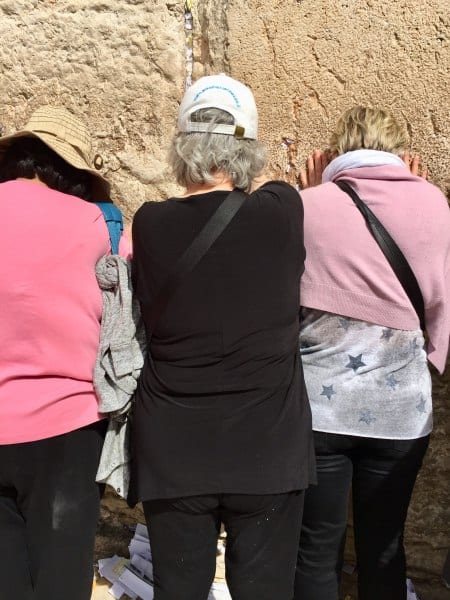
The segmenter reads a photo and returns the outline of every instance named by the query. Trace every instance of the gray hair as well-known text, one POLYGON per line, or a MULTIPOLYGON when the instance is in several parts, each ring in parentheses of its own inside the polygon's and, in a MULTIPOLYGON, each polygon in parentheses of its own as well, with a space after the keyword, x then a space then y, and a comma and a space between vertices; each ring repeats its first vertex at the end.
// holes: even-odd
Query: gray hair
MULTIPOLYGON (((202 133, 190 133, 178 132, 173 140, 169 155, 169 161, 177 181, 181 185, 187 187, 191 184, 214 183, 214 174, 222 172, 229 176, 234 186, 239 189, 250 191, 253 180, 262 173, 267 161, 267 154, 265 146, 259 141, 251 139, 240 139, 235 136, 210 132, 202 133)), ((211 108, 197 110, 191 117, 192 121, 210 123, 212 130, 215 123, 234 124, 234 117, 229 113, 220 109, 211 108)))

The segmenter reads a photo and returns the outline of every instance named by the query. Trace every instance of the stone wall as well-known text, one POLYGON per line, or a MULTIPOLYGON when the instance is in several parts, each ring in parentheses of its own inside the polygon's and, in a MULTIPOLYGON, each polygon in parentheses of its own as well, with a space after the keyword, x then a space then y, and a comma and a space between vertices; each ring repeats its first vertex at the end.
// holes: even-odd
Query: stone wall
POLYGON ((290 165, 292 173, 311 149, 324 145, 337 117, 343 110, 356 103, 380 105, 393 111, 408 127, 413 149, 421 153, 434 181, 445 187, 450 184, 449 165, 449 122, 450 112, 448 83, 450 22, 447 0, 400 0, 394 3, 383 0, 249 0, 245 2, 211 2, 198 2, 207 9, 198 12, 204 23, 217 23, 225 33, 211 40, 208 56, 213 70, 225 69, 232 75, 249 83, 253 87, 261 114, 261 133, 272 149, 272 168, 282 174, 290 165), (280 150, 282 138, 291 138, 294 142, 288 157, 280 150))
POLYGON ((43 103, 62 103, 88 121, 98 149, 104 158, 105 172, 114 184, 113 197, 122 207, 128 220, 146 196, 159 197, 174 188, 166 180, 165 151, 184 84, 184 41, 183 7, 181 2, 130 0, 0 0, 0 80, 2 95, 0 122, 7 133, 21 125, 32 110, 43 103))
MULTIPOLYGON (((193 0, 193 76, 224 71, 252 86, 260 109, 261 135, 271 150, 270 170, 273 174, 293 181, 308 152, 325 144, 329 132, 341 111, 355 103, 369 103, 391 109, 408 127, 413 149, 421 154, 433 180, 445 190, 450 187, 450 107, 448 86, 450 22, 447 0, 335 0, 193 0)), ((106 173, 113 183, 113 197, 121 205, 128 220, 145 198, 162 198, 176 189, 164 161, 185 79, 187 38, 184 26, 184 2, 177 0, 0 0, 0 88, 2 92, 0 123, 7 134, 23 124, 30 111, 43 103, 62 103, 89 122, 97 150, 103 155, 106 173)), ((439 578, 449 538, 449 512, 448 409, 450 377, 448 370, 446 378, 435 381, 436 426, 431 447, 414 495, 407 533, 410 570, 415 577, 431 582, 428 600, 445 598, 439 578)), ((105 502, 102 543, 111 546, 120 532, 119 522, 110 509, 124 510, 110 498, 105 502)), ((121 520, 136 518, 129 514, 121 520)))
MULTIPOLYGON (((323 144, 340 111, 357 102, 381 105, 391 109, 407 124, 413 148, 421 153, 434 181, 445 188, 450 186, 448 125, 450 114, 448 99, 449 23, 447 0, 402 0, 390 3, 383 0, 261 0, 194 0, 194 77, 222 70, 247 82, 254 90, 260 110, 261 136, 271 148, 271 172, 292 178, 310 150, 323 144), (293 141, 287 152, 281 145, 285 138, 293 141)), ((105 171, 114 183, 114 196, 129 218, 145 197, 160 197, 174 190, 165 166, 165 155, 184 85, 186 37, 183 0, 110 0, 0 0, 0 78, 3 100, 0 106, 0 122, 6 134, 22 124, 32 109, 43 103, 62 103, 86 118, 105 163, 105 171)))

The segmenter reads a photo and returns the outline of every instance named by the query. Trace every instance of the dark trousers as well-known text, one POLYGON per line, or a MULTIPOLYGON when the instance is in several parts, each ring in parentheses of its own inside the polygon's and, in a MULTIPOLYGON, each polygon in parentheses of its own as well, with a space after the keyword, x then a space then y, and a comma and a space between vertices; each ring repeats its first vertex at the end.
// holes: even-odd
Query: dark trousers
POLYGON ((105 428, 102 422, 62 435, 34 442, 0 446, 0 598, 6 600, 87 600, 91 597, 93 574, 93 555, 96 527, 99 515, 100 489, 95 480, 105 428))
POLYGON ((217 540, 222 522, 225 526, 227 537, 225 560, 226 578, 233 600, 291 600, 295 573, 295 567, 300 531, 304 492, 294 492, 277 495, 205 495, 173 500, 162 500, 143 502, 152 551, 155 581, 155 600, 206 600, 215 575, 217 540))
POLYGON ((386 440, 315 432, 318 485, 307 489, 295 585, 295 600, 337 600, 347 525, 349 492, 352 487, 354 532, 357 561, 359 600, 406 600, 406 569, 403 536, 408 507, 416 478, 429 442, 429 436, 413 440, 386 440))

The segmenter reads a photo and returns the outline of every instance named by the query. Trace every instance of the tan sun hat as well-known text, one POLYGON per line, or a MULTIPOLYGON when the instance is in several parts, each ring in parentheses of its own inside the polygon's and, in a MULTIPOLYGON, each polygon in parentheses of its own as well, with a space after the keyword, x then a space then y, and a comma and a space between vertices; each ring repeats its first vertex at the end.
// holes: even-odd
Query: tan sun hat
POLYGON ((52 106, 44 106, 35 110, 23 129, 11 135, 0 137, 0 162, 7 147, 12 140, 21 137, 34 137, 39 139, 69 164, 78 169, 89 172, 94 176, 95 188, 94 192, 99 200, 106 200, 110 191, 110 183, 96 170, 102 167, 103 161, 98 154, 92 160, 92 152, 91 139, 86 125, 65 108, 52 106))

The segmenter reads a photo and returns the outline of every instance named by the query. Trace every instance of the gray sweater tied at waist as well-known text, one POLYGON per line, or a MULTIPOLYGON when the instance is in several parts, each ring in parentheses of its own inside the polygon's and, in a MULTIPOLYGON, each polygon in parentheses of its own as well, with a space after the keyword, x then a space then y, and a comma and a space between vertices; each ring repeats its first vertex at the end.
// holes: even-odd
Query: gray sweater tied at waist
POLYGON ((117 255, 109 255, 101 258, 96 265, 96 277, 102 293, 103 305, 99 349, 94 370, 94 385, 99 401, 99 412, 106 414, 109 420, 96 480, 111 485, 119 495, 126 498, 129 484, 129 415, 138 378, 143 365, 146 348, 145 330, 141 319, 139 303, 133 298, 131 280, 131 267, 129 261, 117 255))

